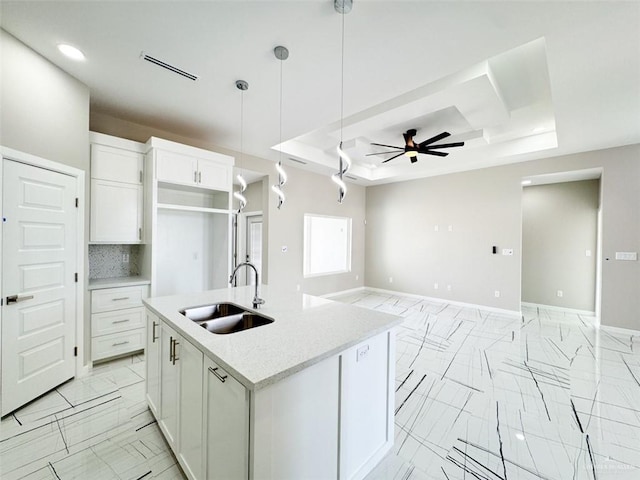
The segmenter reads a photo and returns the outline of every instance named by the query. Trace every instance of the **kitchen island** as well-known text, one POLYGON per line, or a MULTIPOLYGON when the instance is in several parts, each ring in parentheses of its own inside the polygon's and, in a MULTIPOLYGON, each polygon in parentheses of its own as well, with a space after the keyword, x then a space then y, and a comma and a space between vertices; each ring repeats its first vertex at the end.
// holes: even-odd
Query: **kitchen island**
POLYGON ((394 328, 402 320, 398 317, 299 293, 287 292, 263 286, 262 295, 267 301, 257 312, 274 322, 237 332, 225 334, 210 332, 179 312, 192 307, 229 302, 251 312, 254 287, 223 289, 200 293, 147 299, 147 401, 187 477, 195 479, 237 478, 266 479, 336 478, 351 479, 363 478, 391 448, 393 443, 394 373, 394 328))

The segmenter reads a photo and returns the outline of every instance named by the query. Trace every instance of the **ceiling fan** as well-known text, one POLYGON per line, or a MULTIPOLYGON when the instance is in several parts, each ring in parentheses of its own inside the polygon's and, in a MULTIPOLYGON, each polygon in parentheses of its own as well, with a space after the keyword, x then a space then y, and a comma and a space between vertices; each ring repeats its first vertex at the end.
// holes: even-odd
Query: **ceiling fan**
POLYGON ((465 142, 459 142, 435 145, 433 144, 451 135, 449 132, 443 132, 424 141, 418 143, 414 142, 413 137, 417 134, 417 129, 409 129, 403 135, 405 142, 405 147, 400 147, 376 143, 371 143, 373 145, 391 148, 396 150, 368 154, 365 156, 380 155, 395 153, 397 154, 383 161, 385 163, 398 157, 404 154, 410 157, 411 164, 417 162, 417 154, 426 154, 444 157, 449 154, 446 152, 441 152, 436 149, 458 147, 463 146, 465 142))

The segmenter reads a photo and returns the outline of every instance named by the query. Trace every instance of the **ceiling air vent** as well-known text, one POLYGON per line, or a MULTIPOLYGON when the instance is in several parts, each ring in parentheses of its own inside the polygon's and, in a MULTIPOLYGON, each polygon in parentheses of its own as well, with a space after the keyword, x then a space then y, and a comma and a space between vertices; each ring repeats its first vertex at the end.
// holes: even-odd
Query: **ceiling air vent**
POLYGON ((357 177, 356 177, 349 175, 345 175, 345 177, 351 180, 357 181, 358 180, 357 177))
POLYGON ((290 160, 297 163, 304 165, 305 165, 308 163, 301 160, 295 158, 289 157, 289 161, 290 160))
POLYGON ((196 81, 199 77, 191 73, 185 71, 179 68, 162 61, 143 52, 141 52, 141 58, 156 65, 166 69, 172 72, 180 75, 193 81, 196 81))

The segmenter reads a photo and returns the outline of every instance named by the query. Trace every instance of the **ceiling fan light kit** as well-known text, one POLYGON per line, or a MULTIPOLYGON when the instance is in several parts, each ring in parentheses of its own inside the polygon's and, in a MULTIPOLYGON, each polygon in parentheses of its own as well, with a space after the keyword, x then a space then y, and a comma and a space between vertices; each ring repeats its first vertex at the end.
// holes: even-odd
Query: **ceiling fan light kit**
POLYGON ((396 154, 381 163, 386 163, 398 157, 404 155, 410 158, 411 163, 416 163, 418 154, 426 154, 436 156, 445 157, 450 153, 446 152, 441 152, 437 149, 459 147, 464 146, 464 142, 456 142, 445 144, 434 144, 437 142, 452 135, 445 131, 426 140, 416 144, 413 138, 417 133, 417 129, 408 129, 403 135, 405 142, 405 147, 400 147, 391 145, 376 143, 370 143, 372 145, 395 149, 396 150, 368 154, 365 156, 386 155, 394 152, 396 154))

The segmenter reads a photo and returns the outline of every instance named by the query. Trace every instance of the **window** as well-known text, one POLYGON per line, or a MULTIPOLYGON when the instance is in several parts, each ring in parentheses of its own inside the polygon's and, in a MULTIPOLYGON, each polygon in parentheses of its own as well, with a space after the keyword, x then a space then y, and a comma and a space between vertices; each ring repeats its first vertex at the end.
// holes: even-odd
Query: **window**
POLYGON ((352 219, 344 217, 335 217, 304 214, 304 267, 303 272, 305 277, 342 273, 351 271, 351 229, 352 219))

